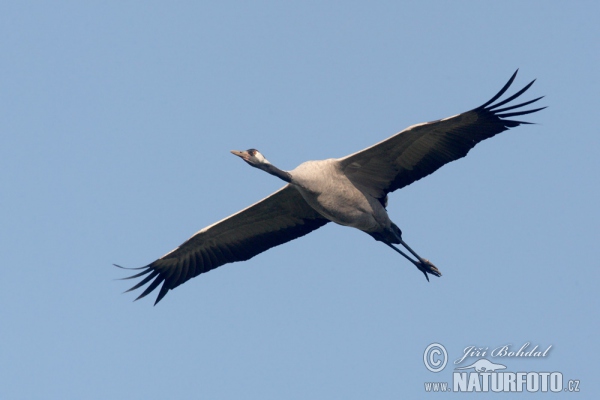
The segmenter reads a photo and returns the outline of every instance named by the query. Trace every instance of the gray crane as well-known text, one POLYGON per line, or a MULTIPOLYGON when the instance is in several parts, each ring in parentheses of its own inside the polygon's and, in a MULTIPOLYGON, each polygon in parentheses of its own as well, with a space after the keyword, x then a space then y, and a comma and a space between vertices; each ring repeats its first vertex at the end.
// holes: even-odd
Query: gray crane
POLYGON ((496 103, 512 84, 517 74, 517 70, 502 89, 486 103, 472 110, 445 119, 414 125, 366 149, 342 158, 306 162, 291 171, 284 171, 274 166, 256 149, 231 152, 253 167, 260 169, 285 181, 287 185, 264 199, 230 216, 199 231, 177 248, 144 267, 126 269, 139 269, 143 271, 125 279, 145 277, 128 291, 132 291, 151 282, 136 300, 144 297, 162 284, 154 305, 158 303, 168 292, 192 278, 228 263, 247 260, 264 251, 305 235, 332 221, 338 224, 357 228, 390 247, 414 264, 429 279, 428 275, 441 276, 439 270, 429 261, 421 257, 404 242, 401 230, 390 219, 386 210, 387 194, 410 184, 432 173, 445 164, 463 157, 478 143, 510 128, 529 123, 506 118, 537 112, 543 108, 508 112, 538 101, 541 97, 515 105, 499 108, 520 96, 534 84, 535 80, 513 95, 496 103), (394 245, 399 243, 407 252, 394 245))

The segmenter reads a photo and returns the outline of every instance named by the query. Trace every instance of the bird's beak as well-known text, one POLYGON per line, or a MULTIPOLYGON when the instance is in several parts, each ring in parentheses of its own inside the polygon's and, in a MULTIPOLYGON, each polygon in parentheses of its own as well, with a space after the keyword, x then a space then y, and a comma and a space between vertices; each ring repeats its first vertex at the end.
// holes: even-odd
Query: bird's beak
POLYGON ((248 153, 244 151, 231 150, 230 152, 235 155, 245 160, 247 160, 248 156, 248 153))

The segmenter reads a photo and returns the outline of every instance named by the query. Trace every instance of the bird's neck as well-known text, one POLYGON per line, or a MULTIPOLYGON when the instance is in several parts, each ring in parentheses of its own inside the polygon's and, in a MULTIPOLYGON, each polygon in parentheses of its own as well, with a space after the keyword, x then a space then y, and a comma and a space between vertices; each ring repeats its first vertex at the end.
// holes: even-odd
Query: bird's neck
POLYGON ((288 172, 281 170, 273 165, 269 163, 268 163, 260 165, 260 169, 261 169, 289 183, 289 181, 290 183, 292 178, 289 172, 288 172))

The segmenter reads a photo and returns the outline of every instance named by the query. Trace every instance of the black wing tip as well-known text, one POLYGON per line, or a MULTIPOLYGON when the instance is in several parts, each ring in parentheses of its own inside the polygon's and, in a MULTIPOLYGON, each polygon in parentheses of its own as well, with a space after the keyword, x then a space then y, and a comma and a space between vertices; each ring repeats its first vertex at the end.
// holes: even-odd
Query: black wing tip
POLYGON ((516 77, 519 70, 520 69, 517 69, 508 81, 497 94, 493 96, 490 100, 479 107, 477 108, 484 108, 496 101, 499 98, 505 93, 512 84, 516 77))
POLYGON ((165 281, 161 287, 161 288, 154 303, 154 306, 156 306, 168 292, 171 288, 167 286, 167 282, 165 281))
POLYGON ((500 91, 487 102, 475 109, 478 111, 483 111, 490 113, 504 123, 506 127, 514 127, 523 124, 533 124, 529 122, 511 120, 505 119, 509 117, 530 114, 545 109, 547 106, 529 110, 524 110, 506 113, 506 111, 517 109, 536 102, 546 96, 541 96, 531 100, 518 104, 502 108, 497 108, 518 98, 530 88, 537 79, 534 79, 510 97, 496 103, 497 100, 509 89, 516 77, 519 70, 518 68, 500 91))
POLYGON ((536 109, 520 111, 510 113, 498 114, 494 114, 500 118, 507 118, 513 116, 525 115, 528 114, 543 110, 544 109, 548 107, 546 106, 544 107, 536 108, 536 109))
MULTIPOLYGON (((158 271, 154 271, 157 272, 157 276, 155 278, 151 275, 149 275, 149 277, 153 277, 154 279, 150 285, 133 301, 136 301, 145 297, 149 294, 154 291, 159 284, 165 281, 165 279, 158 271)), ((134 289, 136 289, 149 281, 150 280, 146 281, 142 281, 128 291, 130 291, 134 289)), ((156 306, 156 301, 155 304, 156 306)))
POLYGON ((141 267, 132 268, 130 267, 124 267, 120 265, 116 264, 113 263, 112 265, 121 269, 132 270, 138 270, 142 269, 147 268, 147 266, 141 267))
POLYGON ((160 302, 171 288, 167 286, 166 278, 163 273, 156 269, 153 263, 143 267, 129 268, 114 264, 113 265, 119 268, 129 270, 139 270, 143 269, 145 271, 123 278, 119 278, 116 280, 125 280, 137 278, 149 274, 149 275, 127 290, 122 293, 124 294, 133 291, 152 281, 148 287, 136 298, 132 301, 134 302, 143 298, 155 290, 160 283, 163 283, 156 300, 154 306, 160 302))

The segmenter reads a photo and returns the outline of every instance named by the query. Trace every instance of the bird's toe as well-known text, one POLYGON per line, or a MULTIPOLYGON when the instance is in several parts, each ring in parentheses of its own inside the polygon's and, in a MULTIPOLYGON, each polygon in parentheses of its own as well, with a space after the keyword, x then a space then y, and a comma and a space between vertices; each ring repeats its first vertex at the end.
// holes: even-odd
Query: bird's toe
POLYGON ((421 259, 418 264, 418 268, 423 272, 428 281, 429 281, 428 274, 430 274, 439 277, 442 275, 440 271, 428 260, 426 259, 421 259))

